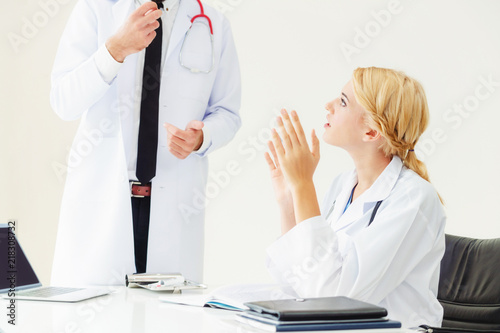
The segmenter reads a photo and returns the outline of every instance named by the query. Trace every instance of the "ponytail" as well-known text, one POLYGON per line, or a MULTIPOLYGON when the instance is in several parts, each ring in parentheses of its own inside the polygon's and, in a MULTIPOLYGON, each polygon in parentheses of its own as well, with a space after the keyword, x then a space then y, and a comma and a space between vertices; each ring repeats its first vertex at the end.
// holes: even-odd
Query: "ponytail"
POLYGON ((427 168, 424 163, 417 158, 414 152, 415 151, 408 151, 407 155, 406 156, 403 160, 403 165, 412 170, 416 173, 421 177, 427 181, 430 182, 429 176, 428 173, 427 168))

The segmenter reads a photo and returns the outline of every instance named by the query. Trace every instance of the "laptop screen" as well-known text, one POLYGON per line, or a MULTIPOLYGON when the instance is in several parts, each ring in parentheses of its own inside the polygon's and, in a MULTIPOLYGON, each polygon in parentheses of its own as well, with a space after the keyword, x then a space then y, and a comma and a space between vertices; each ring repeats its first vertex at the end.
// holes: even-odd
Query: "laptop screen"
POLYGON ((11 287, 11 282, 15 285, 16 289, 24 289, 20 287, 39 284, 39 281, 34 271, 20 245, 17 238, 10 232, 8 226, 3 223, 0 227, 0 265, 1 269, 0 274, 0 293, 6 293, 11 287))

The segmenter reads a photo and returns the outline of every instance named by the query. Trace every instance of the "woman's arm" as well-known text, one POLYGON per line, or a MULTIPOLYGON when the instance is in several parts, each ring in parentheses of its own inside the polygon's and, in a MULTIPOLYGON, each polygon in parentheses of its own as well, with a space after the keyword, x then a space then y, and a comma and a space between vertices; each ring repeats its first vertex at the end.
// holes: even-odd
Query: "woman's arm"
POLYGON ((297 224, 307 219, 320 215, 320 210, 313 181, 313 175, 320 158, 319 153, 319 141, 313 129, 312 136, 312 148, 310 150, 296 111, 291 111, 291 118, 284 108, 281 112, 282 116, 277 119, 279 135, 274 129, 271 144, 273 148, 270 150, 276 152, 277 160, 284 174, 285 179, 288 183, 293 201, 295 219, 297 224))

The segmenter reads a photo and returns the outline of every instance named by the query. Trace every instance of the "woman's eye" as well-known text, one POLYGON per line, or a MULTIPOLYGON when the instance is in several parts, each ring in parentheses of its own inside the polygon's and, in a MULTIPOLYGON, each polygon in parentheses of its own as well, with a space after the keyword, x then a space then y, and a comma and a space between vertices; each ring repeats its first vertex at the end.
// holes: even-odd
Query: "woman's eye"
POLYGON ((341 100, 341 106, 345 107, 346 105, 346 103, 344 99, 342 97, 341 100))

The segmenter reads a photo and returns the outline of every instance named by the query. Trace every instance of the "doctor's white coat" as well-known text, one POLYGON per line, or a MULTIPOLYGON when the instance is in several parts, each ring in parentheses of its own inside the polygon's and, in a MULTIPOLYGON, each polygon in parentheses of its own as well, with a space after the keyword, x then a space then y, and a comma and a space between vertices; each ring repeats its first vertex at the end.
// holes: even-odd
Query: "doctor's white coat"
MULTIPOLYGON (((97 69, 94 58, 97 51, 122 24, 135 8, 134 0, 78 0, 61 39, 54 66, 52 80, 51 103, 56 113, 64 120, 81 119, 68 160, 68 171, 61 208, 59 226, 52 273, 52 283, 60 285, 98 285, 123 284, 125 274, 135 272, 130 192, 124 140, 132 140, 130 130, 135 101, 141 88, 136 86, 137 54, 127 57, 116 78, 110 85, 105 82, 97 69)), ((191 25, 190 19, 201 11, 196 0, 181 0, 174 24, 162 73, 160 98, 157 171, 152 183, 152 196, 147 271, 152 272, 180 272, 190 279, 201 281, 203 269, 204 192, 207 179, 207 154, 229 142, 241 125, 238 113, 241 98, 239 66, 229 24, 222 14, 206 6, 205 13, 213 20, 215 67, 210 74, 194 74, 179 65, 179 53, 185 34, 191 25), (165 121, 183 129, 190 120, 203 120, 211 139, 205 151, 192 154, 184 160, 177 159, 168 151, 166 130, 161 126, 165 121)), ((209 48, 198 54, 185 54, 191 63, 211 56, 209 48)))
POLYGON ((433 326, 441 326, 443 311, 437 299, 440 264, 445 249, 444 228, 446 219, 442 205, 432 185, 404 166, 399 158, 395 156, 373 185, 350 205, 346 211, 342 214, 357 179, 356 172, 346 173, 336 178, 326 196, 322 208, 322 216, 314 217, 300 223, 270 246, 267 251, 269 270, 278 281, 290 285, 300 297, 346 296, 379 305, 387 309, 389 318, 401 321, 406 328, 426 324, 433 326), (379 200, 383 200, 372 223, 368 225, 374 207, 379 200))

